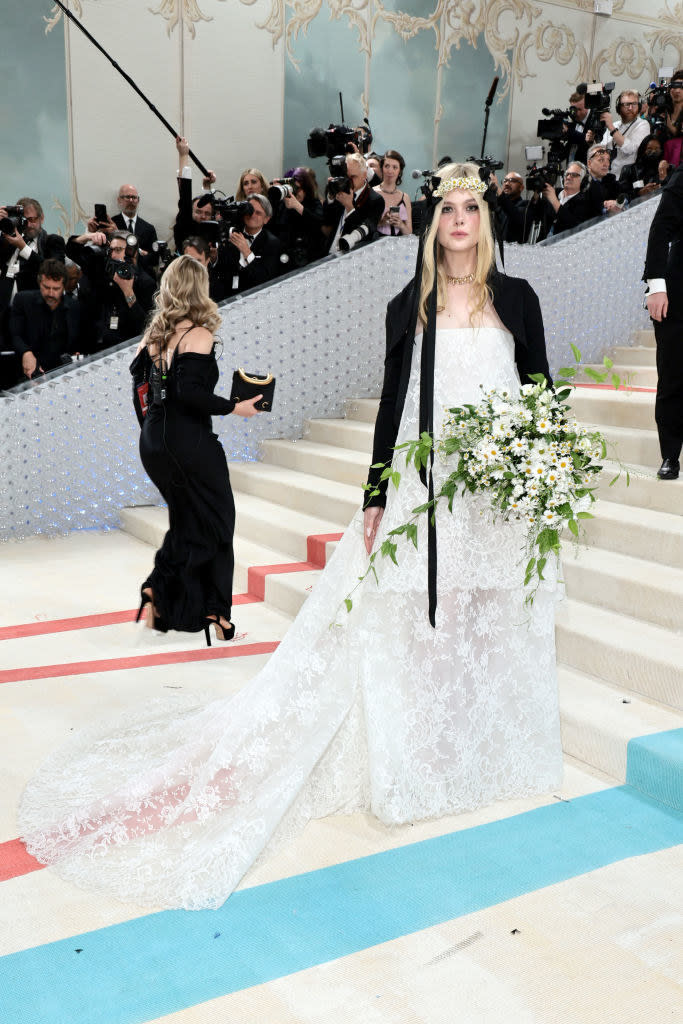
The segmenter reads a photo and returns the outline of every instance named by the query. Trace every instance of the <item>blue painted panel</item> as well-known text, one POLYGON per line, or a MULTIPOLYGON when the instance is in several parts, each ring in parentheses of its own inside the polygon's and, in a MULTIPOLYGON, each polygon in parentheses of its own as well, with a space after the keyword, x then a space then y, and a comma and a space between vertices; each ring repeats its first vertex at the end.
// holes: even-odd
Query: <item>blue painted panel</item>
POLYGON ((70 211, 70 191, 64 34, 61 24, 46 35, 44 17, 52 10, 50 0, 41 0, 37 3, 3 1, 1 19, 3 99, 0 109, 0 130, 2 141, 0 148, 0 203, 14 203, 19 196, 30 195, 43 205, 46 230, 65 233, 66 227, 54 205, 57 201, 70 211))

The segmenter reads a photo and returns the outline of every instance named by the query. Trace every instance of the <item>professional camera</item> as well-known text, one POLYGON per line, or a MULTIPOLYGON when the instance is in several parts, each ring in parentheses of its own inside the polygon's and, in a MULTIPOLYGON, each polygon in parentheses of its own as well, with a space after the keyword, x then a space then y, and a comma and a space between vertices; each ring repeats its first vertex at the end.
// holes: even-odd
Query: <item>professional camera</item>
POLYGON ((565 109, 551 109, 543 107, 541 111, 545 118, 537 121, 537 137, 551 142, 560 140, 563 136, 565 129, 573 122, 572 113, 573 108, 565 109))
POLYGON ((350 179, 347 174, 346 155, 337 155, 328 159, 328 164, 331 176, 326 185, 326 198, 333 201, 340 192, 351 193, 353 189, 350 179))
POLYGON ((368 152, 373 140, 372 132, 366 117, 363 124, 355 129, 342 125, 330 124, 327 130, 316 128, 311 131, 307 140, 307 149, 310 159, 324 157, 329 161, 333 157, 354 152, 354 144, 362 154, 368 152))
POLYGON ((0 219, 0 232, 4 234, 14 234, 16 230, 21 234, 25 229, 28 223, 23 214, 24 209, 22 205, 9 205, 5 207, 7 213, 7 217, 0 219))
POLYGON ((555 148, 551 143, 547 156, 547 161, 545 165, 539 167, 536 161, 527 165, 527 173, 525 184, 527 191, 540 194, 546 185, 555 186, 562 171, 563 153, 560 147, 555 148))
POLYGON ((157 239, 152 244, 152 249, 158 258, 158 266, 162 271, 174 260, 174 254, 170 249, 167 241, 157 239))
POLYGON ((374 227, 366 221, 347 235, 341 235, 339 239, 339 250, 345 253, 350 251, 358 244, 372 235, 374 231, 374 227))
POLYGON ((288 196, 292 197, 298 184, 295 178, 288 177, 275 180, 271 184, 268 190, 267 196, 273 208, 276 208, 279 202, 288 196))
POLYGON ((126 238, 126 247, 123 261, 113 259, 109 254, 105 261, 105 272, 110 282, 113 282, 114 276, 118 276, 121 280, 129 280, 133 278, 135 272, 133 263, 138 251, 138 241, 136 236, 131 233, 126 238))
POLYGON ((647 119, 654 133, 660 132, 666 128, 667 119, 674 109, 669 91, 672 83, 666 84, 665 78, 660 78, 659 83, 651 83, 645 97, 648 104, 648 114, 647 119))
POLYGON ((225 199, 215 199, 215 205, 216 213, 220 215, 222 224, 228 228, 232 228, 240 230, 243 228, 245 218, 253 214, 254 210, 252 203, 247 200, 236 202, 232 196, 225 199))
POLYGON ((602 115, 610 110, 611 100, 611 95, 615 87, 615 82, 605 83, 594 82, 589 84, 582 83, 577 86, 577 92, 583 94, 585 106, 589 112, 589 116, 585 123, 585 131, 592 131, 595 135, 604 130, 604 124, 601 120, 602 115))

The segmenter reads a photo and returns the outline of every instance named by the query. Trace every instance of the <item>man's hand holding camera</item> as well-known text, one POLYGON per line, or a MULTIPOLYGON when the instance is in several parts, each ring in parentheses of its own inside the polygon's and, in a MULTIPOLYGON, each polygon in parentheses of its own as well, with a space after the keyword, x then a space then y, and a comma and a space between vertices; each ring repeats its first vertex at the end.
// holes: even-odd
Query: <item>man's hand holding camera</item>
POLYGON ((35 355, 30 351, 25 351, 22 356, 22 369, 25 376, 30 379, 37 370, 41 373, 44 373, 43 369, 39 366, 35 355))
MULTIPOLYGON (((27 243, 16 226, 12 234, 3 232, 3 238, 11 245, 19 250, 24 249, 27 243)), ((0 220, 8 218, 8 214, 6 208, 0 206, 0 220)))
POLYGON ((238 249, 241 255, 246 259, 248 258, 251 252, 250 244, 242 233, 237 231, 232 231, 229 236, 229 242, 238 249))

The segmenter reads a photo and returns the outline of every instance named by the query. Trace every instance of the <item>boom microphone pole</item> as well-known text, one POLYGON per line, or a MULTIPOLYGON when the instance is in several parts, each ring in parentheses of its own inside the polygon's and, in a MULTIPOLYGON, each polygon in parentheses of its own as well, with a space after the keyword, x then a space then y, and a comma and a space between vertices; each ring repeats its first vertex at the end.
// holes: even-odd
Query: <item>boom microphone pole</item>
POLYGON ((485 110, 484 129, 481 150, 480 158, 483 159, 485 150, 487 132, 490 109, 499 81, 499 76, 494 76, 488 95, 485 102, 485 110))
MULTIPOLYGON (((180 135, 176 130, 164 117, 141 90, 133 80, 97 41, 83 25, 68 9, 60 0, 54 0, 55 4, 62 10, 65 16, 79 28, 90 42, 97 48, 128 83, 158 118, 175 139, 180 135)), ((189 155, 199 169, 208 177, 209 173, 207 169, 190 149, 189 155)))

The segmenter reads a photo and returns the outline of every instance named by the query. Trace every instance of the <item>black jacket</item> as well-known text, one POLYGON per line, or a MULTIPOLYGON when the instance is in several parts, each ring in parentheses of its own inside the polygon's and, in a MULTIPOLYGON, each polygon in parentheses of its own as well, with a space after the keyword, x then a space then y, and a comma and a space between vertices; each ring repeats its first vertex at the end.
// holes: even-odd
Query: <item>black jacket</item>
POLYGON ((58 307, 53 312, 45 302, 39 290, 19 292, 13 300, 10 312, 10 333, 13 347, 19 357, 28 351, 32 352, 45 372, 60 365, 62 355, 77 352, 79 345, 79 309, 77 303, 69 296, 65 295, 58 307))
POLYGON ((7 269, 11 258, 16 249, 0 236, 0 314, 8 308, 11 300, 15 280, 18 292, 37 289, 38 285, 37 278, 41 263, 48 258, 55 258, 64 263, 65 257, 65 240, 58 234, 48 234, 45 230, 41 230, 37 237, 37 251, 32 253, 28 259, 18 258, 18 273, 14 279, 7 278, 7 269))
MULTIPOLYGON (((377 238, 376 232, 379 221, 384 212, 385 205, 382 196, 366 185, 354 202, 354 208, 347 216, 340 236, 346 236, 363 224, 367 224, 371 230, 369 237, 358 244, 361 245, 368 244, 377 238)), ((327 249, 329 253, 334 242, 340 221, 345 212, 343 205, 336 200, 326 206, 324 213, 325 221, 332 229, 327 249)))
POLYGON ((680 319, 683 315, 683 164, 674 171, 669 182, 663 190, 660 202, 650 227, 645 266, 644 279, 664 278, 669 299, 669 316, 673 315, 680 319))
MULTIPOLYGON (((151 253, 153 244, 157 239, 157 233, 155 227, 150 223, 138 216, 134 232, 138 241, 139 249, 147 253, 151 253)), ((129 218, 125 217, 120 213, 111 218, 120 230, 128 230, 128 224, 129 218)))
MULTIPOLYGON (((388 303, 386 318, 386 348, 384 380, 374 435, 372 464, 391 462, 409 381, 414 341, 409 334, 415 298, 415 284, 414 279, 388 303)), ((543 373, 552 384, 546 351, 543 322, 538 297, 526 280, 507 276, 494 271, 489 280, 493 295, 493 306, 501 321, 514 337, 515 359, 521 383, 532 383, 529 374, 543 373)), ((379 484, 380 469, 370 469, 367 483, 381 491, 379 495, 365 500, 365 506, 386 504, 387 481, 379 484)))
POLYGON ((286 267, 280 260, 282 253, 281 242, 266 228, 262 228, 251 244, 251 250, 255 257, 245 268, 240 265, 240 251, 228 241, 219 249, 219 260, 225 280, 227 295, 235 294, 264 283, 279 276, 286 267))

